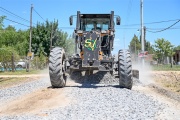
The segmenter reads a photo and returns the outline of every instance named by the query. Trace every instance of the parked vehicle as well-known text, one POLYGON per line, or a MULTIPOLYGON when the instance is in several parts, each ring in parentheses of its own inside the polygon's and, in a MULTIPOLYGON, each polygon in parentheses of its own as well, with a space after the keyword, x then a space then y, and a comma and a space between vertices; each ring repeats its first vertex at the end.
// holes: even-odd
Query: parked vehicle
POLYGON ((21 60, 17 62, 16 61, 15 66, 17 68, 26 68, 26 62, 22 60, 21 60))

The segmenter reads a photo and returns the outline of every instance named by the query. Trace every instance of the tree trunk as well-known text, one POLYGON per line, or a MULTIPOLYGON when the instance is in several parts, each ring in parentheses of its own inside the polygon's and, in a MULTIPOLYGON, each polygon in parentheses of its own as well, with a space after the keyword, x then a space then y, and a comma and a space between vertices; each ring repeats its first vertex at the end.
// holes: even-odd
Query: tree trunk
POLYGON ((173 57, 171 55, 171 69, 173 66, 173 57))
POLYGON ((12 69, 12 72, 16 71, 13 69, 15 69, 14 60, 14 54, 12 52, 12 67, 11 65, 12 69))

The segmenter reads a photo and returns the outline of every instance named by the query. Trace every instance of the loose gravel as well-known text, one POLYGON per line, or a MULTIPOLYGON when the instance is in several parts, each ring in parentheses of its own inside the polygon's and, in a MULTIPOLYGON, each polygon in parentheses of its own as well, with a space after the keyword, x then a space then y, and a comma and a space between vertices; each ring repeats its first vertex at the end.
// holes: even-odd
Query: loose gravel
POLYGON ((77 83, 86 84, 117 84, 119 83, 119 79, 114 78, 109 72, 97 72, 92 75, 86 75, 88 76, 84 75, 80 77, 75 78, 75 80, 77 83))
POLYGON ((21 84, 18 85, 13 87, 2 89, 0 89, 0 106, 6 102, 6 103, 13 100, 17 99, 17 98, 29 93, 33 92, 34 91, 45 87, 49 85, 46 79, 42 79, 40 80, 36 80, 29 82, 21 84))
POLYGON ((132 91, 125 89, 121 89, 115 86, 108 86, 100 85, 92 86, 89 85, 85 86, 81 86, 76 88, 72 88, 73 93, 71 95, 75 98, 77 99, 77 104, 69 106, 64 109, 58 109, 47 112, 48 116, 54 113, 56 114, 50 117, 51 118, 56 118, 60 117, 65 120, 66 119, 73 119, 71 120, 77 119, 81 120, 84 119, 88 120, 92 119, 111 120, 118 119, 116 120, 122 119, 126 120, 139 119, 152 119, 158 114, 159 110, 163 110, 162 104, 161 104, 149 97, 136 91, 132 91))
MULTIPOLYGON (((9 119, 14 120, 12 119, 25 120, 23 119, 30 120, 44 120, 49 119, 54 120, 58 119, 65 120, 121 120, 119 119, 128 120, 139 120, 144 119, 149 120, 153 119, 158 116, 159 112, 161 112, 164 108, 163 104, 155 100, 151 97, 137 91, 133 90, 122 89, 117 86, 117 79, 111 79, 109 75, 105 75, 103 78, 100 74, 101 81, 97 81, 100 83, 96 83, 95 80, 99 76, 90 76, 83 80, 81 80, 81 84, 78 84, 71 86, 63 88, 66 93, 67 97, 71 98, 76 101, 72 103, 65 107, 60 107, 56 109, 48 110, 40 112, 47 115, 46 116, 32 115, 27 115, 29 114, 24 115, 10 116, 1 116, 0 119, 3 120, 9 119), (90 79, 92 80, 90 83, 90 79)), ((0 96, 1 96, 0 100, 4 100, 11 99, 15 96, 21 96, 26 93, 26 94, 31 92, 36 89, 47 86, 50 84, 44 81, 39 81, 28 83, 15 87, 7 89, 0 90, 0 96)))

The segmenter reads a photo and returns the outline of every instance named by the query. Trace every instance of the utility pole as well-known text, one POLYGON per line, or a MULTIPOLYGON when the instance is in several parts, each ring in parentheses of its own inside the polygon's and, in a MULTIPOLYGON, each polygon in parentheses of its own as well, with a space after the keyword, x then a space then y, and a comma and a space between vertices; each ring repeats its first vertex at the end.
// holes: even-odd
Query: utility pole
POLYGON ((32 34, 32 16, 33 4, 31 4, 30 15, 30 36, 29 47, 28 60, 27 70, 25 71, 29 72, 30 70, 30 61, 32 53, 31 52, 31 48, 32 34))
POLYGON ((50 45, 50 50, 52 50, 52 40, 53 28, 53 22, 52 24, 51 32, 50 45))
POLYGON ((135 62, 136 60, 136 40, 135 42, 135 62))
POLYGON ((141 0, 140 7, 141 21, 141 46, 142 50, 141 48, 143 54, 142 59, 142 65, 144 68, 144 33, 143 20, 143 0, 141 0))
POLYGON ((144 47, 145 45, 144 50, 147 48, 145 48, 146 46, 145 47, 146 43, 146 27, 145 26, 143 27, 144 29, 143 33, 144 31, 144 47))
POLYGON ((146 39, 146 27, 144 25, 144 42, 146 39))

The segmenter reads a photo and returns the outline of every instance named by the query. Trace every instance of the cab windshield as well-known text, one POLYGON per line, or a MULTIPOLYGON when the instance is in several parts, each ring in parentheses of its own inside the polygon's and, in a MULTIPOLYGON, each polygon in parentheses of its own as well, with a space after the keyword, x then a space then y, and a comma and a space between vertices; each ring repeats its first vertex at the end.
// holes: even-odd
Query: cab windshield
POLYGON ((109 26, 109 24, 110 20, 107 18, 81 18, 81 20, 80 29, 84 31, 99 30, 99 31, 104 30, 108 30, 109 26))

